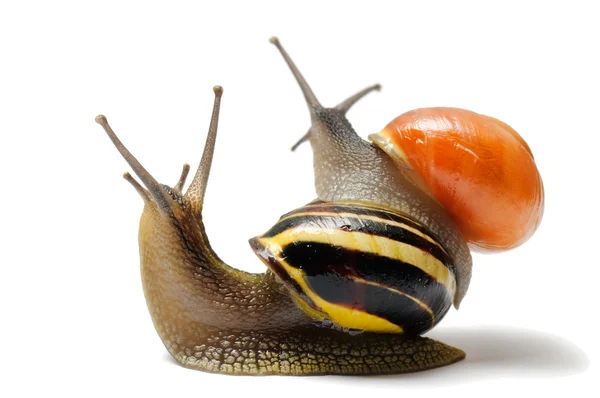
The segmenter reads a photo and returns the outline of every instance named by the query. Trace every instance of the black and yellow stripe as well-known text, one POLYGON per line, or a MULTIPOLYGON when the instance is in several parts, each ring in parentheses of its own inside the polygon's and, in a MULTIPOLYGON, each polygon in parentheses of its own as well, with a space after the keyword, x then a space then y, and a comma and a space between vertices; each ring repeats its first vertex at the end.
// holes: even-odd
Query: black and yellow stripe
POLYGON ((434 326, 450 308, 456 287, 455 272, 450 256, 425 227, 413 220, 392 211, 354 203, 332 203, 314 202, 306 206, 286 214, 264 235, 251 240, 251 244, 256 252, 302 303, 309 315, 318 320, 328 319, 338 326, 369 331, 420 334, 434 326))

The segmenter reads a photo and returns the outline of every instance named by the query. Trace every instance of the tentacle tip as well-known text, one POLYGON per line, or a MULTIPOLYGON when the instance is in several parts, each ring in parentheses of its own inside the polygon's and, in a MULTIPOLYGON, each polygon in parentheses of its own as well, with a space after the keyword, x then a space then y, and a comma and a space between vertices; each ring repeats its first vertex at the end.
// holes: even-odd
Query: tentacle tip
POLYGON ((101 125, 103 125, 107 123, 107 118, 103 115, 99 115, 95 117, 95 122, 101 125))
POLYGON ((377 91, 381 91, 382 87, 381 84, 378 83, 374 85, 374 89, 377 91))
POLYGON ((215 85, 213 88, 213 90, 215 94, 217 97, 221 97, 223 93, 223 89, 222 86, 218 85, 215 85))
POLYGON ((279 46, 280 43, 278 37, 274 36, 273 36, 269 38, 270 43, 271 43, 277 46, 279 46))
POLYGON ((298 148, 303 142, 298 142, 295 144, 290 148, 291 152, 295 152, 298 148))

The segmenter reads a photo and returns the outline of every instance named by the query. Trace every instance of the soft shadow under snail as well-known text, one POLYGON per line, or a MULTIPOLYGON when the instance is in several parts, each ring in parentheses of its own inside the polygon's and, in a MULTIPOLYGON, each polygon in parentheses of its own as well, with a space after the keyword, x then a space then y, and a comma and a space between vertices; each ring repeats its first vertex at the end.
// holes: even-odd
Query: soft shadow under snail
POLYGON ((139 234, 142 281, 147 304, 158 334, 173 357, 187 367, 211 372, 235 374, 375 374, 420 371, 453 363, 466 357, 463 351, 419 335, 435 326, 453 305, 458 308, 468 289, 472 265, 469 247, 490 250, 502 250, 522 244, 538 227, 543 210, 543 186, 528 145, 511 127, 496 119, 456 108, 423 108, 399 116, 368 142, 358 136, 344 115, 351 106, 379 85, 366 88, 333 108, 323 107, 276 38, 272 39, 300 85, 310 110, 312 126, 298 144, 308 140, 313 148, 317 200, 286 214, 263 235, 251 239, 249 244, 270 270, 263 274, 251 274, 226 266, 211 249, 202 220, 203 201, 215 145, 222 88, 216 85, 213 115, 200 165, 185 195, 182 191, 189 169, 187 164, 174 188, 158 183, 120 142, 103 115, 96 118, 145 187, 126 173, 125 177, 145 200, 139 234))

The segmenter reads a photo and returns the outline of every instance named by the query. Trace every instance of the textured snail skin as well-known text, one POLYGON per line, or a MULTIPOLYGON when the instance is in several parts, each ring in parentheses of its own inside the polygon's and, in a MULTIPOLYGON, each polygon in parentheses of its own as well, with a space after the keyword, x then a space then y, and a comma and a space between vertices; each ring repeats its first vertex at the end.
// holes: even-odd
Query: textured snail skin
POLYGON ((145 202, 140 224, 139 238, 142 284, 148 308, 158 334, 172 356, 184 366, 210 372, 232 374, 284 374, 289 375, 402 373, 429 369, 454 363, 466 357, 463 351, 425 337, 366 333, 355 336, 335 330, 317 327, 296 305, 281 284, 270 274, 251 274, 234 269, 222 262, 210 247, 202 220, 203 201, 215 144, 221 88, 215 87, 216 98, 211 125, 199 169, 185 194, 181 192, 189 167, 185 167, 179 182, 172 188, 158 183, 123 145, 102 116, 96 118, 142 182, 145 188, 126 173, 125 178, 133 185, 145 202))
POLYGON ((325 108, 321 105, 287 53, 276 39, 271 40, 277 46, 298 82, 306 99, 310 112, 312 124, 308 134, 300 141, 309 140, 312 147, 316 191, 319 199, 327 202, 348 201, 359 201, 396 210, 409 216, 426 226, 435 234, 437 239, 454 259, 457 275, 457 288, 454 300, 456 309, 466 294, 471 277, 472 259, 467 243, 454 222, 443 207, 415 180, 412 170, 399 168, 384 151, 359 137, 345 116, 348 109, 365 94, 380 86, 374 86, 364 90, 333 108, 325 108))
POLYGON ((392 157, 407 163, 417 171, 434 196, 448 211, 470 246, 482 251, 494 251, 511 249, 522 244, 531 237, 541 222, 544 205, 544 193, 542 181, 529 146, 515 130, 500 120, 464 109, 439 107, 418 109, 404 113, 393 120, 379 133, 369 137, 392 157))

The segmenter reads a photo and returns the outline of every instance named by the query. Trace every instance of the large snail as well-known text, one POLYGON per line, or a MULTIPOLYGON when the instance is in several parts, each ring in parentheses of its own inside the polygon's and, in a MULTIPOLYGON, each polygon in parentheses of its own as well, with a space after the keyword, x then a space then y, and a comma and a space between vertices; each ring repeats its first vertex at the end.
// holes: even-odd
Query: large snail
MULTIPOLYGON (((205 371, 234 374, 375 374, 408 372, 434 368, 460 361, 466 355, 460 350, 419 335, 434 327, 453 304, 456 308, 467 292, 471 274, 471 256, 465 239, 433 189, 426 185, 431 182, 414 169, 406 148, 389 156, 384 150, 359 138, 345 117, 346 111, 363 96, 379 86, 369 87, 333 108, 323 108, 277 39, 271 39, 281 52, 301 87, 310 109, 312 126, 302 141, 309 140, 314 152, 315 179, 318 199, 285 215, 264 234, 249 241, 253 249, 270 270, 263 274, 251 274, 229 267, 211 250, 202 221, 203 201, 215 146, 222 88, 216 86, 212 119, 200 165, 187 191, 182 192, 189 169, 186 164, 178 183, 172 188, 157 182, 118 139, 103 115, 96 118, 145 187, 127 173, 125 177, 141 195, 145 204, 140 223, 139 242, 144 293, 155 326, 168 351, 183 365, 205 371)), ((392 141, 384 131, 375 141, 389 146, 392 141)), ((540 200, 531 206, 542 206, 540 200)))

